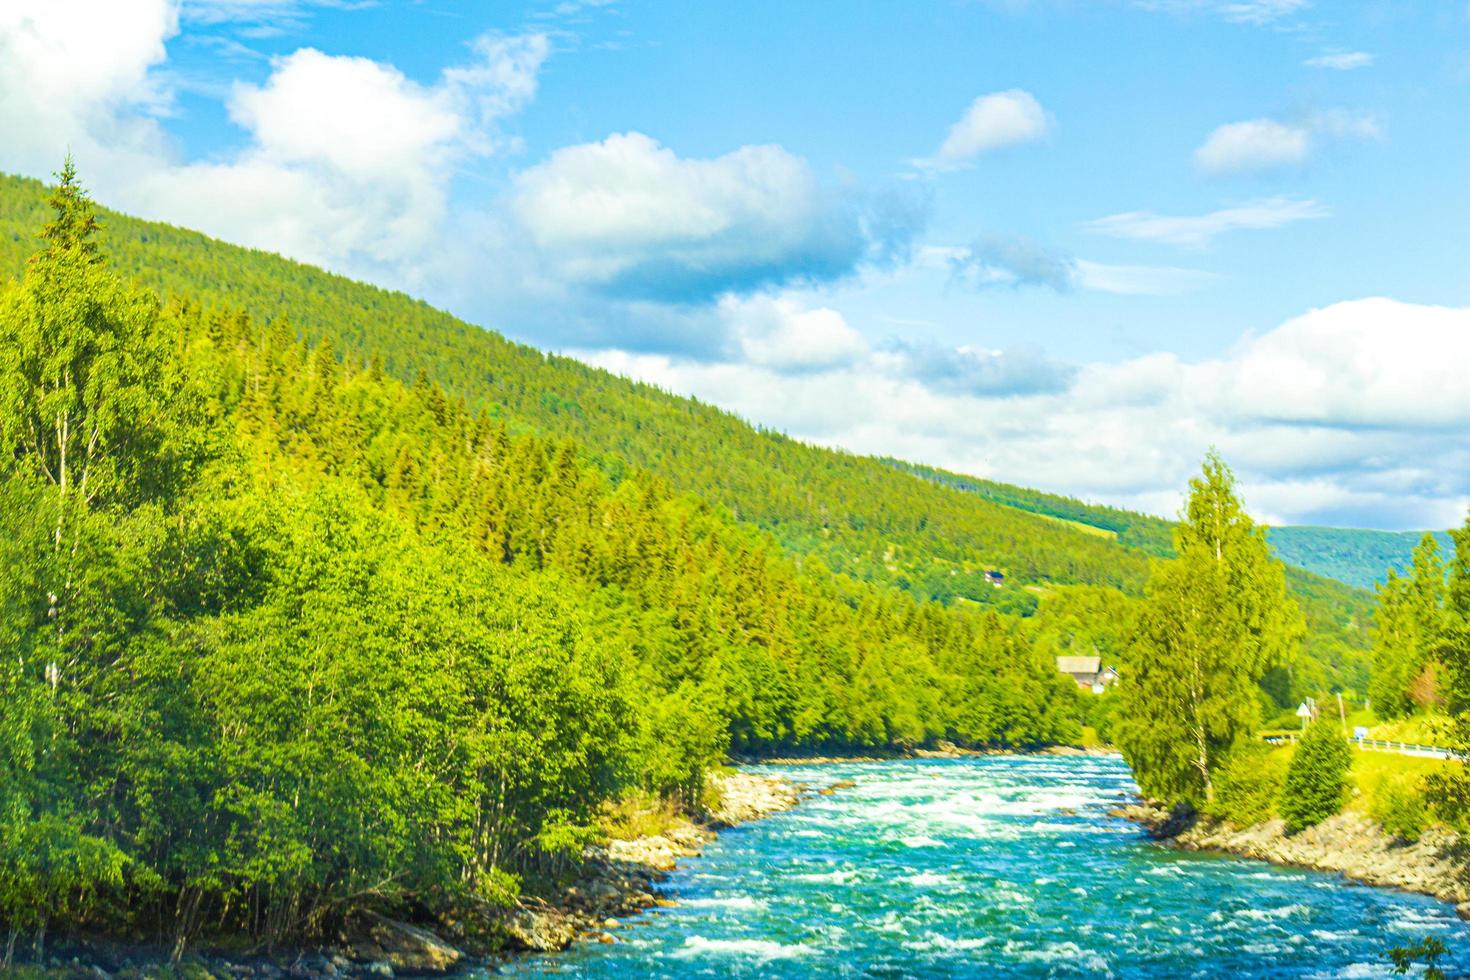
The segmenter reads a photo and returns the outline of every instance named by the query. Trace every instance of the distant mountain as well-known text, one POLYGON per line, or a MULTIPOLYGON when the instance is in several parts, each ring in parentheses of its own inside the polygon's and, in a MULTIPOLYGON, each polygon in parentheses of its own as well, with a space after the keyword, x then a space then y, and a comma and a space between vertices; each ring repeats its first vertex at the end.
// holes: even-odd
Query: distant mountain
MULTIPOLYGON (((1282 560, 1360 588, 1370 589, 1385 578, 1389 567, 1404 569, 1410 565, 1412 552, 1424 535, 1423 531, 1388 532, 1375 530, 1305 526, 1284 526, 1269 529, 1269 540, 1282 560)), ((1435 536, 1441 548, 1447 551, 1454 547, 1447 532, 1436 531, 1435 536)))

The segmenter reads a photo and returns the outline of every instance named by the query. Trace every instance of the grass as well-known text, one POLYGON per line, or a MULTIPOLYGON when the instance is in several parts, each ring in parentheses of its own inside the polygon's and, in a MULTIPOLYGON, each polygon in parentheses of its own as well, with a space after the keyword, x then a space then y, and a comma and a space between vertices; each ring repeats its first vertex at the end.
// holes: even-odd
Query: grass
MULTIPOLYGON (((1405 827, 1418 828, 1435 822, 1422 793, 1424 777, 1459 764, 1451 761, 1400 755, 1395 753, 1358 749, 1354 748, 1349 779, 1350 790, 1343 812, 1362 813, 1383 824, 1392 832, 1412 838, 1417 836, 1417 829, 1405 830, 1405 827), (1407 812, 1413 819, 1404 819, 1407 812)), ((1262 753, 1254 768, 1263 773, 1272 772, 1277 780, 1285 771, 1295 750, 1295 745, 1278 745, 1262 753)), ((1252 813, 1254 820, 1268 819, 1275 814, 1273 804, 1269 813, 1252 813)))
POLYGON ((1022 511, 1052 522, 1068 526, 1088 534, 1109 539, 1115 539, 1119 536, 1116 531, 1074 520, 1032 511, 1022 511))
POLYGON ((1442 714, 1417 715, 1397 721, 1370 725, 1369 737, 1382 740, 1406 742, 1435 746, 1449 746, 1451 720, 1442 714))

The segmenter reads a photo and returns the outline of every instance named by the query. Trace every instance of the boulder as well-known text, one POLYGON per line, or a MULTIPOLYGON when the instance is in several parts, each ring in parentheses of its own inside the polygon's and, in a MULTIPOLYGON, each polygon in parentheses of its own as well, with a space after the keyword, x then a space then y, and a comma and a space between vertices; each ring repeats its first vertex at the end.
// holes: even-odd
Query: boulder
POLYGON ((508 917, 505 924, 506 934, 514 948, 535 952, 550 952, 565 949, 575 939, 576 931, 573 921, 566 915, 549 909, 543 910, 521 907, 513 911, 508 917))
POLYGON ((354 944, 360 958, 386 964, 394 972, 429 974, 444 973, 456 967, 464 957, 463 952, 428 930, 367 911, 358 918, 358 925, 363 935, 362 940, 354 944))

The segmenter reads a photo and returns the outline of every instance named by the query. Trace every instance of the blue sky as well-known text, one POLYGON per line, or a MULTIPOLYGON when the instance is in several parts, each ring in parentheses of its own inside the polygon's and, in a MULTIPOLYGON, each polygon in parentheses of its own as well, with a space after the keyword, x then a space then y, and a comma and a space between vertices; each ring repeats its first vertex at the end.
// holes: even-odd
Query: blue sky
POLYGON ((632 0, 520 4, 253 0, 16 0, 0 12, 0 169, 44 176, 69 146, 102 201, 416 293, 479 324, 704 398, 801 437, 1171 514, 1188 475, 1212 444, 1238 467, 1252 507, 1267 520, 1416 528, 1460 521, 1470 500, 1470 399, 1458 368, 1470 357, 1470 13, 1459 0, 1007 0, 951 2, 697 4, 632 0))

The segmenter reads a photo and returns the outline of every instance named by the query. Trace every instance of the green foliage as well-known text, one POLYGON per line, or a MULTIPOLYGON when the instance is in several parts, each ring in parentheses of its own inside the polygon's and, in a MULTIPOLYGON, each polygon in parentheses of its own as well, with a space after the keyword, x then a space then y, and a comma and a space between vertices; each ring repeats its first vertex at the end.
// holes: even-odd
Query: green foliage
MULTIPOLYGON (((1454 549, 1448 565, 1448 580, 1444 594, 1439 640, 1434 651, 1447 676, 1445 695, 1446 706, 1452 721, 1449 742, 1462 753, 1470 752, 1470 517, 1463 526, 1451 532, 1454 549)), ((1453 764, 1447 771, 1432 775, 1427 782, 1428 797, 1435 811, 1463 828, 1470 827, 1470 771, 1462 760, 1453 764)))
POLYGON ((117 279, 91 238, 90 207, 68 173, 46 247, 0 298, 0 336, 19 356, 0 367, 0 838, 0 920, 41 940, 48 928, 102 928, 149 932, 179 948, 207 928, 268 942, 325 934, 360 908, 427 916, 502 903, 555 882, 596 833, 603 802, 641 792, 698 805, 706 772, 728 753, 907 747, 943 739, 966 745, 1021 746, 1077 739, 1077 690, 1035 651, 1020 621, 966 604, 925 602, 885 584, 834 573, 815 557, 789 557, 777 538, 633 465, 596 466, 576 443, 511 424, 420 376, 410 385, 383 371, 381 359, 341 357, 330 342, 304 343, 282 316, 265 325, 241 310, 157 300, 117 279))
POLYGON ((1284 819, 1288 833, 1296 833, 1337 813, 1345 801, 1348 790, 1348 776, 1352 763, 1352 751, 1339 729, 1337 721, 1325 717, 1312 723, 1300 741, 1288 767, 1279 805, 1279 811, 1284 819))
POLYGON ((1263 742, 1245 741, 1237 745, 1219 769, 1215 779, 1215 798, 1205 806, 1205 812, 1242 828, 1270 820, 1276 813, 1277 802, 1281 795, 1287 769, 1281 754, 1263 742))
POLYGON ((1414 711, 1417 701, 1429 708, 1437 692, 1421 689, 1421 679, 1440 647, 1444 630, 1445 571, 1434 536, 1426 534, 1414 551, 1412 575, 1405 578, 1390 569, 1384 584, 1379 589, 1379 607, 1375 616, 1373 676, 1369 690, 1376 713, 1384 719, 1404 718, 1414 711))
MULTIPOLYGON (((1387 531, 1307 526, 1270 527, 1268 538, 1278 557, 1288 563, 1363 589, 1370 589, 1384 581, 1386 570, 1406 571, 1411 566, 1413 549, 1422 541, 1425 532, 1407 531, 1387 531)), ((1441 549, 1452 547, 1449 535, 1441 531, 1432 533, 1441 549)))
POLYGON ((1422 960, 1424 966, 1421 976, 1424 980, 1446 980, 1447 974, 1436 965, 1442 957, 1449 954, 1449 950, 1441 940, 1431 936, 1405 946, 1391 947, 1387 954, 1393 965, 1393 973, 1401 975, 1411 973, 1422 960))
POLYGON ((1116 740, 1146 795, 1200 807, 1214 799, 1214 771, 1242 737, 1249 735, 1260 722, 1259 681, 1270 666, 1293 661, 1304 629, 1296 603, 1287 595, 1283 566, 1271 557, 1263 534, 1241 508, 1230 469, 1213 453, 1206 458, 1202 475, 1193 480, 1183 521, 1176 532, 1176 558, 1156 563, 1137 619, 1122 684, 1122 716, 1116 728, 1116 740))
POLYGON ((1390 834, 1407 841, 1417 841, 1428 821, 1429 817, 1421 779, 1413 776, 1385 776, 1371 790, 1370 815, 1390 834))
MULTIPOLYGON (((275 317, 275 345, 290 346, 298 330, 310 345, 327 341, 343 364, 367 365, 411 385, 421 375, 443 388, 447 400, 507 422, 511 432, 570 438, 614 486, 630 474, 655 475, 677 494, 689 494, 772 536, 783 552, 840 574, 956 606, 1025 615, 1036 609, 1036 596, 1025 587, 1091 583, 1138 596, 1148 575, 1147 559, 1172 553, 1168 521, 918 467, 903 471, 880 461, 802 444, 777 433, 756 429, 707 405, 520 345, 414 300, 264 253, 230 246, 191 232, 104 211, 112 267, 160 294, 204 305, 226 319, 236 311, 258 323, 275 317), (994 590, 982 577, 989 568, 1006 573, 1007 587, 994 590), (1054 518, 1117 534, 1115 538, 1091 534, 1054 518), (291 326, 278 322, 289 311, 291 326)), ((1372 596, 1293 569, 1288 580, 1308 619, 1307 655, 1292 671, 1282 703, 1327 685, 1361 689, 1366 683, 1366 623, 1372 596)), ((35 181, 0 177, 0 268, 22 269, 34 228, 43 222, 45 189, 35 181)))

